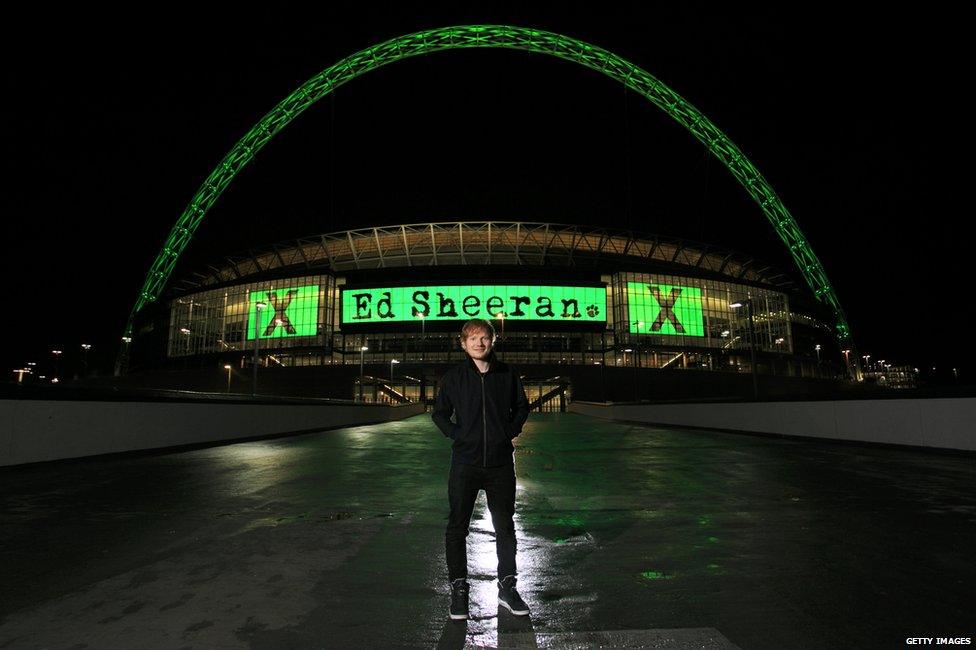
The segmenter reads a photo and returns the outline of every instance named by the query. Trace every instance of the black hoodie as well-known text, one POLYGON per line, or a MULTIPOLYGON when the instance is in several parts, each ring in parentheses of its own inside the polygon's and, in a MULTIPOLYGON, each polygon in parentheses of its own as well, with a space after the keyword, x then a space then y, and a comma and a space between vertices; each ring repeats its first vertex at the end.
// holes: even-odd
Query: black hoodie
POLYGON ((529 404, 516 368, 498 360, 493 351, 488 358, 489 367, 487 372, 481 373, 470 357, 446 372, 441 380, 431 418, 445 436, 453 440, 452 463, 492 467, 512 464, 514 448, 511 440, 520 433, 528 416, 529 404), (455 422, 450 420, 453 413, 455 422))

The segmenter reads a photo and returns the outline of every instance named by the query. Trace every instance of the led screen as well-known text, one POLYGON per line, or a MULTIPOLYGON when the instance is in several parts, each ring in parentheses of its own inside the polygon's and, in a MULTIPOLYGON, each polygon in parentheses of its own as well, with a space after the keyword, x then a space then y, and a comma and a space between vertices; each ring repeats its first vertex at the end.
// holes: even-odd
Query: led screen
POLYGON ((428 320, 466 320, 472 318, 498 318, 501 313, 505 319, 521 320, 606 322, 606 287, 541 286, 525 285, 469 285, 447 286, 426 286, 342 289, 342 324, 406 321, 417 321, 421 315, 428 320))
POLYGON ((627 282, 627 290, 631 333, 704 337, 703 323, 701 289, 697 287, 627 282))
POLYGON ((315 336, 317 332, 319 297, 318 285, 304 285, 306 286, 275 288, 249 292, 248 314, 247 339, 253 341, 256 328, 260 339, 275 338, 286 338, 306 336, 315 336), (257 303, 264 303, 260 310, 257 303))

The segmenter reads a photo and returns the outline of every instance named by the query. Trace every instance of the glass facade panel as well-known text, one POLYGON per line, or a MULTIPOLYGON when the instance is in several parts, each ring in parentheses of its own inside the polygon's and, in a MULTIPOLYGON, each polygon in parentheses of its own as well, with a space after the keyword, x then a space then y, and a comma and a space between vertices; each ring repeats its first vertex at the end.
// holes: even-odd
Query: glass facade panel
POLYGON ((754 335, 757 349, 773 352, 792 353, 793 348, 787 295, 775 291, 713 280, 666 275, 623 272, 613 275, 611 293, 613 300, 613 328, 619 339, 645 346, 649 345, 685 348, 749 349, 749 313, 752 309, 754 335), (744 304, 739 308, 731 307, 736 302, 744 304))
POLYGON ((260 339, 274 339, 262 345, 279 349, 292 347, 323 346, 330 340, 333 330, 334 278, 322 275, 252 283, 188 295, 171 301, 167 351, 169 357, 250 350, 256 330, 260 339))

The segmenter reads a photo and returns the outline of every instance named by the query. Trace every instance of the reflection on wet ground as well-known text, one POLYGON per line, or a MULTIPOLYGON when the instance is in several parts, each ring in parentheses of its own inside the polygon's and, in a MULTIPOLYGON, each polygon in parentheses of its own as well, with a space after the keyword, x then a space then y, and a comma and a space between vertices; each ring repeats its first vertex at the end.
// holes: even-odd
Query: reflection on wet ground
POLYGON ((516 445, 519 590, 532 609, 529 617, 515 617, 497 605, 494 535, 482 492, 476 505, 468 543, 471 619, 451 623, 443 537, 446 523, 450 445, 424 415, 400 422, 164 455, 84 460, 0 470, 0 647, 340 647, 657 647, 750 648, 901 647, 906 637, 974 636, 970 589, 976 574, 970 551, 976 544, 976 464, 972 456, 613 424, 569 414, 533 415, 516 445))

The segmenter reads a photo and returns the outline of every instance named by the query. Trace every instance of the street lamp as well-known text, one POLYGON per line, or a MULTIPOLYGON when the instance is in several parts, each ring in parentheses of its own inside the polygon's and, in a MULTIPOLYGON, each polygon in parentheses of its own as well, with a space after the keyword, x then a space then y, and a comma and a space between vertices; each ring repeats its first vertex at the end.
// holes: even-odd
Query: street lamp
POLYGON ((421 360, 423 362, 426 350, 426 343, 425 322, 426 318, 424 312, 418 312, 419 318, 421 319, 422 327, 422 339, 421 360))
POLYGON ((227 386, 226 393, 230 394, 231 382, 231 376, 232 366, 226 363, 223 368, 227 370, 227 386))
MULTIPOLYGON (((500 338, 504 341, 505 339, 505 315, 506 315, 504 311, 499 311, 494 315, 501 320, 501 326, 502 334, 500 338)), ((506 348, 507 350, 507 345, 506 348)))
POLYGON ((254 349, 252 376, 252 388, 251 392, 252 396, 256 395, 259 356, 259 348, 260 334, 259 330, 260 322, 260 313, 268 304, 262 301, 255 302, 254 342, 255 340, 254 349))
POLYGON ((601 402, 606 402, 606 398, 605 365, 604 361, 595 361, 594 365, 600 365, 600 376, 601 398, 601 402))
POLYGON ((186 336, 185 355, 189 356, 190 350, 190 339, 191 329, 185 327, 180 328, 180 332, 186 336))
POLYGON ((391 359, 390 364, 390 387, 391 391, 395 391, 394 380, 394 365, 400 363, 397 359, 391 359))
POLYGON ((639 400, 639 395, 638 388, 636 350, 635 348, 625 348, 622 352, 628 353, 632 353, 634 376, 633 380, 635 393, 635 402, 639 400))
POLYGON ((756 363, 754 330, 753 313, 753 303, 752 299, 747 299, 735 302, 729 305, 733 309, 738 309, 744 306, 748 306, 749 330, 749 338, 753 391, 753 395, 754 399, 758 399, 759 395, 756 363))
POLYGON ((122 336, 121 340, 123 344, 121 353, 117 359, 114 371, 114 376, 121 376, 126 374, 127 372, 129 360, 129 347, 132 341, 132 336, 122 336))
POLYGON ((853 374, 851 372, 849 355, 851 351, 850 349, 845 349, 841 351, 845 357, 845 369, 848 374, 853 374))
MULTIPOLYGON (((635 401, 639 401, 639 392, 637 372, 638 364, 638 349, 635 344, 633 351, 634 381, 635 401)), ((632 325, 636 325, 636 333, 639 334, 641 329, 644 325, 643 321, 638 320, 631 323, 632 325)))
POLYGON ((93 347, 89 344, 82 343, 81 347, 83 351, 82 364, 83 362, 82 378, 85 378, 87 375, 88 362, 87 361, 88 351, 93 347))
POLYGON ((363 387, 364 373, 363 375, 364 367, 364 352, 370 349, 366 346, 360 346, 360 368, 359 391, 359 401, 363 403, 363 387))
POLYGON ((54 373, 54 377, 51 383, 57 383, 59 375, 59 359, 62 354, 62 350, 52 350, 51 353, 54 357, 55 361, 54 373))

